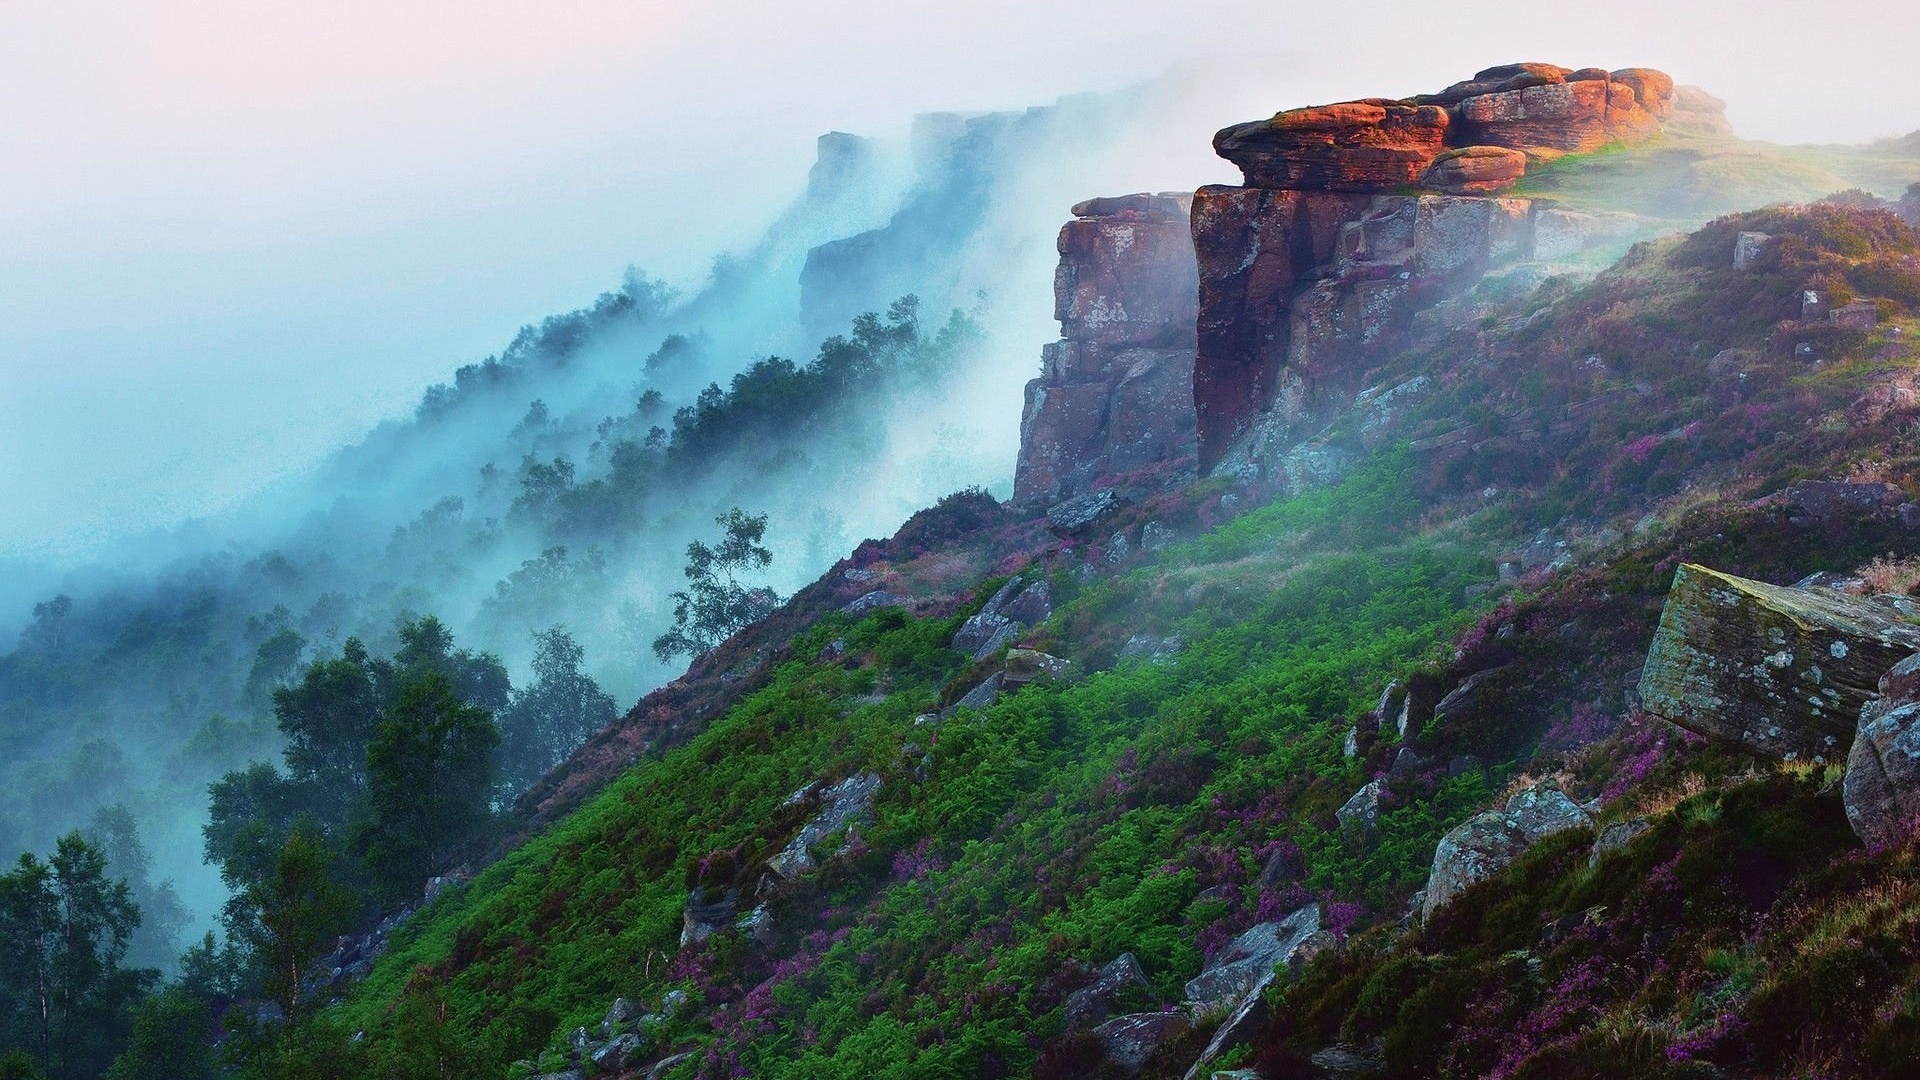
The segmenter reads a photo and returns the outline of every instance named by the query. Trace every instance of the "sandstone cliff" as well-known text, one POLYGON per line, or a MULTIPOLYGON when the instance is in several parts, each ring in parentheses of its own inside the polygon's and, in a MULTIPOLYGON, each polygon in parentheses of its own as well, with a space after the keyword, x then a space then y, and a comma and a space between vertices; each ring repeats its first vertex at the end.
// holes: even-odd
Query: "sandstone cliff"
POLYGON ((1283 455, 1354 398, 1368 370, 1407 345, 1418 314, 1469 290, 1493 271, 1530 263, 1552 264, 1619 243, 1636 230, 1632 219, 1575 214, 1536 201, 1500 195, 1523 178, 1530 163, 1652 137, 1668 123, 1698 131, 1711 130, 1717 101, 1677 90, 1668 75, 1647 69, 1603 70, 1521 64, 1489 69, 1442 92, 1401 101, 1374 99, 1293 110, 1219 132, 1216 150, 1243 170, 1245 185, 1204 187, 1193 197, 1192 228, 1200 268, 1194 389, 1200 465, 1252 476, 1285 469, 1283 455))
POLYGON ((1195 452, 1195 425, 1191 392, 1195 337, 1197 270, 1189 228, 1189 195, 1139 195, 1081 202, 1059 236, 1060 259, 1055 280, 1056 314, 1064 338, 1044 348, 1042 374, 1027 385, 1015 486, 1015 501, 1030 505, 1051 503, 1090 491, 1103 479, 1151 468, 1174 472, 1191 469, 1195 452))

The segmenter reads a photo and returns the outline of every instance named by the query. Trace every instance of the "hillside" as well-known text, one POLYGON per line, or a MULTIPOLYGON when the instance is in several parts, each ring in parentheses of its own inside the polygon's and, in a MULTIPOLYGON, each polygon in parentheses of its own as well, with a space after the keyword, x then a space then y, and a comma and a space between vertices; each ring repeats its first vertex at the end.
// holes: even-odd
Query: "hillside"
MULTIPOLYGON (((1842 803, 1843 756, 1782 761, 1773 750, 1701 736, 1648 711, 1642 672, 1677 568, 1700 564, 1899 619, 1918 577, 1909 554, 1917 520, 1910 340, 1920 330, 1920 237, 1889 208, 1856 197, 1719 218, 1639 245, 1592 277, 1465 272, 1417 240, 1388 301, 1440 317, 1386 317, 1371 335, 1297 314, 1323 298, 1337 309, 1392 249, 1348 250, 1337 274, 1298 268, 1278 295, 1296 312, 1274 367, 1229 395, 1216 374, 1215 407, 1197 386, 1231 324, 1222 303, 1269 322, 1210 242, 1228 242, 1202 204, 1325 205, 1364 223, 1470 205, 1283 186, 1217 190, 1196 201, 1197 448, 1211 476, 1187 469, 1070 475, 1036 502, 956 496, 886 543, 865 544, 767 624, 748 629, 548 778, 536 820, 547 824, 395 931, 388 952, 308 1033, 307 1053, 395 1075, 429 1059, 468 1075, 1202 1076, 1239 1065, 1260 1076, 1888 1075, 1911 1052, 1919 969, 1906 878, 1912 841, 1862 845, 1842 803)), ((1095 375, 1052 367, 1029 390, 1029 434, 1057 385, 1126 399, 1127 378, 1097 374, 1121 363, 1177 363, 1178 347, 1064 317, 1062 352, 1095 375)), ((1080 266, 1112 268, 1106 287, 1153 289, 1159 277, 1063 240, 1062 311, 1072 313, 1080 266)), ((1464 100, 1577 82, 1562 69, 1481 73, 1464 100)), ((1152 226, 1165 209, 1120 201, 1076 210, 1099 230, 1152 226)), ((1560 155, 1527 182, 1549 184, 1589 150, 1560 155)), ((1538 263, 1543 211, 1526 209, 1538 263)))
POLYGON ((46 602, 0 669, 0 838, 29 850, 0 883, 0 1077, 640 1077, 1894 1077, 1920 1046, 1920 734, 1920 162, 1905 144, 1779 148, 1733 138, 1718 100, 1652 69, 1493 67, 1435 93, 1297 107, 1219 130, 1212 146, 1243 182, 1078 200, 1049 254, 1059 339, 1009 365, 1023 323, 967 299, 984 283, 1036 281, 1032 195, 1180 112, 1150 88, 1017 113, 922 118, 905 187, 879 145, 828 135, 806 193, 754 248, 685 301, 639 273, 586 309, 545 321, 304 481, 301 519, 147 576, 101 574, 46 602), (203 842, 221 929, 172 962, 190 916, 165 870, 203 842))

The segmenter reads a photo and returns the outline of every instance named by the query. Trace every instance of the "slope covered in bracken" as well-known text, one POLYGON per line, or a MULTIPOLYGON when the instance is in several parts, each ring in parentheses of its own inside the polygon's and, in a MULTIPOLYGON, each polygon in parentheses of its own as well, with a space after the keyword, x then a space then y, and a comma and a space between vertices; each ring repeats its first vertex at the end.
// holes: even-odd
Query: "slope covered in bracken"
POLYGON ((913 535, 864 546, 766 626, 746 631, 657 703, 661 717, 719 714, 600 754, 605 787, 555 790, 540 829, 402 926, 371 974, 294 1044, 317 1061, 397 1075, 930 1076, 1202 1076, 1239 1066, 1264 1076, 1884 1075, 1912 1054, 1920 1015, 1920 918, 1910 845, 1866 849, 1846 825, 1835 763, 1783 765, 1690 734, 1642 711, 1635 689, 1674 569, 1690 562, 1785 585, 1817 571, 1862 572, 1876 592, 1915 582, 1920 402, 1911 340, 1920 328, 1920 236, 1887 210, 1844 200, 1742 214, 1636 248, 1598 278, 1471 295, 1472 316, 1424 337, 1366 380, 1376 388, 1317 438, 1353 462, 1335 484, 1295 495, 1212 479, 1043 521, 968 495, 916 518, 913 535), (1579 819, 1442 903, 1422 904, 1442 835, 1509 797, 1563 801, 1579 819), (1290 962, 1249 983, 1227 964, 1259 937, 1298 930, 1290 962), (1741 233, 1770 236, 1734 268, 1741 233))

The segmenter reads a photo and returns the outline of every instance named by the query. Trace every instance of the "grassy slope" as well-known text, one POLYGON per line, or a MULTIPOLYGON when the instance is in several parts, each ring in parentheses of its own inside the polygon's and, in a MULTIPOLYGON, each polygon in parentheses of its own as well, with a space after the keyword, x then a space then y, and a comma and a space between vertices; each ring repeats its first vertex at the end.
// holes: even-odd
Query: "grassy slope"
MULTIPOLYGON (((1858 860, 1819 797, 1784 779, 1736 780, 1749 765, 1621 719, 1619 689, 1641 652, 1673 561, 1691 557, 1774 579, 1858 563, 1904 539, 1882 523, 1808 529, 1738 501, 1800 477, 1867 471, 1913 486, 1920 457, 1900 410, 1860 413, 1861 392, 1906 377, 1912 354, 1882 331, 1815 337, 1825 364, 1798 359, 1777 309, 1812 277, 1843 294, 1876 297, 1913 333, 1915 239, 1878 218, 1839 211, 1756 214, 1639 250, 1620 269, 1581 289, 1560 285, 1410 363, 1444 377, 1409 435, 1474 426, 1477 439, 1440 458, 1385 454, 1337 488, 1257 510, 1114 580, 1056 579, 1064 604, 1040 638, 1092 674, 1031 688, 932 730, 913 717, 964 688, 963 658, 942 648, 959 619, 831 618, 801 636, 775 678, 686 746, 639 767, 414 922, 338 1016, 396 1062, 424 1046, 457 1046, 471 1075, 490 1075, 595 1020, 616 993, 655 1002, 669 986, 691 988, 705 1014, 657 1036, 705 1051, 690 1074, 780 1076, 1071 1074, 1080 1043, 1057 1039, 1059 1006, 1090 965, 1131 949, 1167 1000, 1226 935, 1312 895, 1361 932, 1292 991, 1254 1052, 1276 1065, 1334 1037, 1385 1038, 1400 1073, 1547 1070, 1572 1028, 1604 1015, 1643 1062, 1704 1031, 1699 993, 1739 1013, 1765 977, 1793 989, 1797 960, 1756 969, 1720 931, 1782 912, 1753 955, 1818 955, 1835 927, 1797 914, 1807 895, 1834 896, 1837 909, 1902 941, 1906 907, 1876 916, 1878 869, 1820 880, 1818 868, 1858 860), (1717 887, 1714 851, 1756 842, 1785 867, 1739 918, 1715 910, 1670 924, 1672 985, 1656 992, 1628 954, 1586 1013, 1550 1014, 1551 994, 1488 995, 1485 1016, 1446 1013, 1481 999, 1435 989, 1408 1013, 1407 971, 1436 987, 1554 986, 1582 961, 1574 952, 1523 953, 1543 919, 1597 905, 1624 910, 1653 899, 1584 870, 1574 842, 1545 848, 1474 903, 1513 902, 1481 921, 1444 921, 1409 942, 1391 928, 1407 893, 1422 881, 1434 839, 1517 768, 1563 770, 1578 790, 1657 808, 1688 771, 1711 799, 1642 842, 1704 852, 1700 891, 1717 887), (680 911, 691 883, 761 862, 799 823, 780 803, 803 784, 868 768, 886 776, 874 826, 817 877, 778 899, 779 941, 761 948, 732 933, 677 956, 680 911), (1411 672, 1439 687, 1495 664, 1520 677, 1493 714, 1420 732, 1420 748, 1438 759, 1470 749, 1494 768, 1420 786, 1387 813, 1377 845, 1350 844, 1332 829, 1331 813, 1395 748, 1369 739, 1358 763, 1341 757, 1339 737, 1388 677, 1411 672), (1494 549, 1570 516, 1593 566, 1504 596, 1484 593, 1494 549), (1741 227, 1785 235, 1774 264, 1733 276, 1721 251, 1741 227), (1129 635, 1177 632, 1187 644, 1165 662, 1111 662, 1129 635), (1251 881, 1268 856, 1298 848, 1304 879, 1263 893, 1251 881), (1719 805, 1785 806, 1804 828, 1760 828, 1719 805), (1742 349, 1748 377, 1730 390, 1708 361, 1722 349, 1742 349), (1459 1048, 1430 1037, 1435 1026, 1493 1034, 1459 1048), (1560 423, 1570 403, 1597 402, 1579 430, 1560 423), (1707 978, 1720 967, 1756 981, 1734 986, 1707 978), (1530 1050, 1498 1041, 1517 1030, 1539 1038, 1530 1050)), ((1876 972, 1873 995, 1912 993, 1913 977, 1876 972)), ((1192 1044, 1170 1048, 1148 1074, 1183 1068, 1192 1044)), ((1672 850, 1635 847, 1631 858, 1660 867, 1672 850)), ((1778 1039, 1725 1054, 1790 1054, 1778 1039)))

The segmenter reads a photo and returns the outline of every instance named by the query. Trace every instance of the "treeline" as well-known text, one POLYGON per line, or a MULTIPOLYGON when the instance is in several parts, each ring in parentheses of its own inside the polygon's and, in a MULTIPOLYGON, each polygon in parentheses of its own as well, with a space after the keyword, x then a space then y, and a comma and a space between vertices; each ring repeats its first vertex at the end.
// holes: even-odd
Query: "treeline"
POLYGON ((153 945, 135 951, 144 925, 163 943, 177 934, 187 918, 169 883, 151 885, 134 815, 121 806, 97 813, 88 832, 64 836, 47 859, 26 853, 0 883, 0 1078, 214 1077, 216 1032, 227 1040, 227 1063, 261 1068, 316 995, 319 963, 341 934, 419 899, 423 882, 476 856, 511 799, 616 714, 614 700, 581 670, 585 650, 559 625, 537 633, 533 681, 516 690, 498 656, 457 647, 448 627, 426 615, 401 622, 396 652, 381 658, 353 638, 269 694, 283 748, 280 763, 254 762, 212 784, 204 851, 233 893, 222 914, 223 940, 210 933, 178 960, 179 977, 163 988, 153 945))

